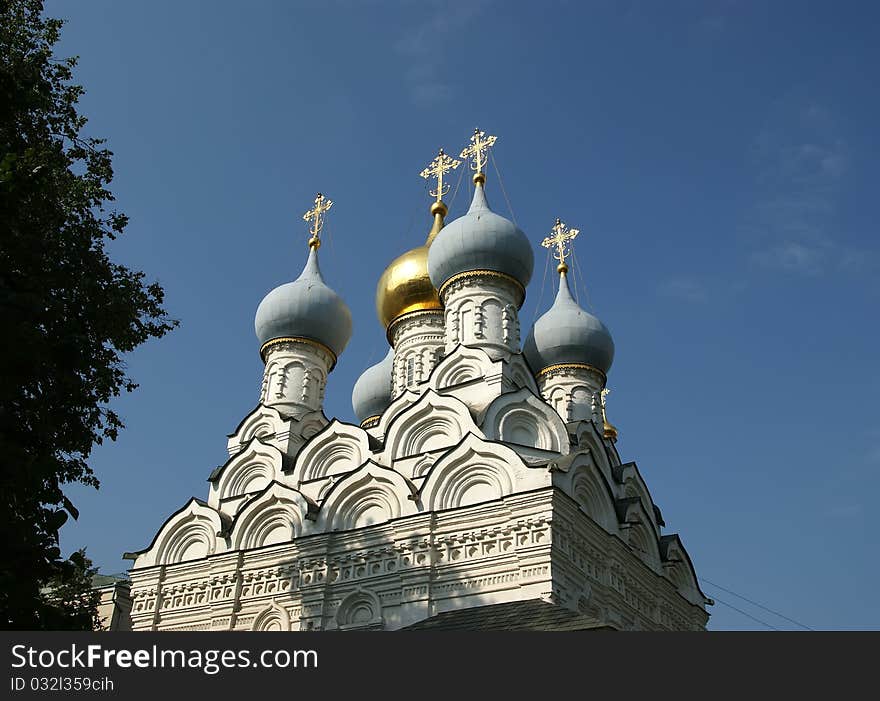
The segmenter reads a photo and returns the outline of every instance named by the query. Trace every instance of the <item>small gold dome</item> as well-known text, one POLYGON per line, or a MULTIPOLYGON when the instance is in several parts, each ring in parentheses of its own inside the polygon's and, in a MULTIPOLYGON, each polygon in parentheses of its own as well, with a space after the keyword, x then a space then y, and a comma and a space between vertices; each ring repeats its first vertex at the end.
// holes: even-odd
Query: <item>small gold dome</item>
POLYGON ((394 320, 408 312, 442 309, 438 293, 429 279, 427 264, 428 252, 430 244, 442 227, 446 208, 441 201, 433 205, 431 210, 434 217, 434 224, 425 244, 406 252, 391 262, 382 274, 377 285, 376 300, 376 308, 380 322, 387 329, 394 320))

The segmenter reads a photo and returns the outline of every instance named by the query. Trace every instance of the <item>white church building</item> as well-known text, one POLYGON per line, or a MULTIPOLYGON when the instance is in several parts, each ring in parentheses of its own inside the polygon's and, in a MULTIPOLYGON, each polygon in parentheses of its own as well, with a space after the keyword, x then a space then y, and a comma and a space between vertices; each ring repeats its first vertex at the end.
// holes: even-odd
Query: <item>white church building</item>
POLYGON ((258 404, 227 437, 228 460, 210 475, 207 499, 192 498, 166 519, 147 548, 130 554, 131 623, 134 630, 342 630, 363 629, 702 630, 709 619, 693 566, 679 535, 663 533, 663 520, 635 463, 620 461, 616 430, 605 418, 606 383, 615 349, 606 325, 578 305, 569 289, 567 257, 576 232, 558 220, 543 244, 558 258, 558 292, 552 305, 522 339, 519 314, 533 270, 533 244, 514 223, 490 210, 486 195, 485 155, 496 139, 476 130, 463 154, 474 171, 474 195, 467 213, 447 223, 444 176, 461 163, 441 152, 421 175, 436 179, 428 240, 392 261, 378 282, 377 309, 391 348, 382 362, 365 370, 353 388, 352 402, 359 426, 328 418, 322 413, 326 382, 351 337, 351 311, 323 278, 318 264, 322 224, 332 203, 320 193, 306 216, 311 235, 307 261, 299 277, 270 291, 257 308, 255 326, 265 367, 258 404))

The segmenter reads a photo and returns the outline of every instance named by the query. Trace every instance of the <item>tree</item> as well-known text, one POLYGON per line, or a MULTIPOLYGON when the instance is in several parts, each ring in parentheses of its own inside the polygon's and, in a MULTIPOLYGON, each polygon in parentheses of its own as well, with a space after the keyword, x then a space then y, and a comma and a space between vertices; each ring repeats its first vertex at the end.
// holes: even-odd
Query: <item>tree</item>
POLYGON ((146 284, 144 274, 110 261, 104 245, 124 232, 128 218, 111 208, 112 155, 101 140, 83 134, 87 121, 76 109, 84 88, 71 83, 77 58, 58 59, 52 55, 63 21, 43 17, 42 0, 0 0, 0 324, 0 524, 4 545, 0 559, 0 628, 41 629, 84 625, 82 611, 71 607, 63 624, 57 601, 46 592, 63 582, 68 599, 73 595, 68 586, 88 586, 86 577, 75 574, 89 568, 79 556, 64 559, 59 548, 59 528, 78 512, 62 490, 64 485, 76 482, 100 486, 87 461, 94 445, 116 438, 124 423, 109 406, 111 399, 138 386, 127 375, 121 356, 150 339, 163 336, 177 325, 163 309, 164 292, 158 283, 146 284))

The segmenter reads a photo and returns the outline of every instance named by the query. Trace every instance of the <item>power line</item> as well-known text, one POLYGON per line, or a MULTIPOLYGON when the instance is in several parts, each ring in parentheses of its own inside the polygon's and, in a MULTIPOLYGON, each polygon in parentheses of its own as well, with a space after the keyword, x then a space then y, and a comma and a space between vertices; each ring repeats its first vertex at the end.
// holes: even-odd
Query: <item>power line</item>
POLYGON ((715 601, 728 607, 752 620, 773 630, 779 631, 780 629, 748 613, 717 597, 713 597, 715 601))
POLYGON ((704 578, 700 577, 700 581, 719 589, 753 605, 767 612, 777 616, 807 630, 814 631, 816 630, 798 621, 746 597, 704 578))

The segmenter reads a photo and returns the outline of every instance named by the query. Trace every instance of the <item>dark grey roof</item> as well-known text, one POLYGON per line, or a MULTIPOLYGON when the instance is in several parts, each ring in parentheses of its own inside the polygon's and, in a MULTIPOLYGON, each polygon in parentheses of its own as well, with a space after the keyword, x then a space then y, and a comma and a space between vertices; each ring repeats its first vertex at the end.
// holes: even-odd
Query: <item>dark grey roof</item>
POLYGON ((417 631, 462 630, 485 631, 571 631, 594 630, 615 630, 611 625, 601 623, 594 618, 539 599, 535 599, 460 609, 442 613, 416 623, 403 629, 417 631))
POLYGON ((97 573, 92 576, 91 582, 92 588, 99 588, 116 584, 120 582, 125 583, 129 583, 129 576, 127 573, 109 574, 103 574, 97 573))

